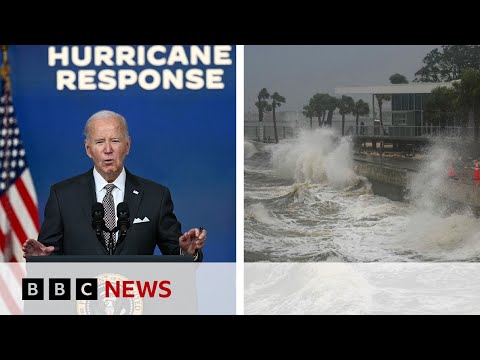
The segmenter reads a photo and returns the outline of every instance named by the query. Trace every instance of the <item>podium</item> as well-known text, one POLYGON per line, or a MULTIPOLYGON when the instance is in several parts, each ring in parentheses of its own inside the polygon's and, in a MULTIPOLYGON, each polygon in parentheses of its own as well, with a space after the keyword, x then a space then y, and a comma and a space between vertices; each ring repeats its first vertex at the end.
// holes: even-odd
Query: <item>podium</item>
POLYGON ((181 314, 198 314, 197 287, 196 271, 200 264, 193 262, 193 257, 180 255, 114 255, 110 256, 96 255, 58 255, 53 256, 40 256, 28 257, 26 265, 27 276, 23 285, 24 305, 25 314, 94 315, 181 314), (26 293, 29 281, 38 283, 38 293, 43 295, 43 298, 35 299, 29 297, 30 293, 26 293))

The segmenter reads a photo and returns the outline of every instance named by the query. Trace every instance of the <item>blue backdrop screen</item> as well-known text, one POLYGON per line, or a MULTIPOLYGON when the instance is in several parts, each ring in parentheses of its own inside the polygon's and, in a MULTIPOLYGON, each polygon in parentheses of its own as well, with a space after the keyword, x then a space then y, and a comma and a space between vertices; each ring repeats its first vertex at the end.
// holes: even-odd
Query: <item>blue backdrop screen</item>
POLYGON ((105 109, 120 113, 127 119, 132 143, 125 165, 133 173, 170 187, 177 217, 182 224, 182 232, 201 225, 208 230, 208 239, 204 249, 205 261, 222 262, 235 262, 235 184, 236 178, 235 155, 235 113, 236 109, 235 46, 9 46, 13 100, 37 195, 41 223, 51 184, 84 172, 93 165, 85 153, 83 131, 86 120, 95 112, 105 109))

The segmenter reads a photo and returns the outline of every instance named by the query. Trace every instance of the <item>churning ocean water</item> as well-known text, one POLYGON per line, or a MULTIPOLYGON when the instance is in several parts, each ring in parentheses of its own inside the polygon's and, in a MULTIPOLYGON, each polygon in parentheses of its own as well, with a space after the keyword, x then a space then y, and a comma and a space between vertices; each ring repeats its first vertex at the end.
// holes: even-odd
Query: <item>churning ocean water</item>
POLYGON ((468 210, 451 211, 447 203, 437 196, 437 188, 442 186, 442 165, 448 154, 446 150, 437 149, 437 154, 414 177, 410 185, 410 200, 402 202, 394 201, 373 194, 369 180, 354 173, 353 149, 349 138, 337 136, 330 128, 301 132, 296 138, 282 141, 278 144, 265 144, 245 140, 245 262, 431 262, 478 261, 480 257, 480 222, 468 210))

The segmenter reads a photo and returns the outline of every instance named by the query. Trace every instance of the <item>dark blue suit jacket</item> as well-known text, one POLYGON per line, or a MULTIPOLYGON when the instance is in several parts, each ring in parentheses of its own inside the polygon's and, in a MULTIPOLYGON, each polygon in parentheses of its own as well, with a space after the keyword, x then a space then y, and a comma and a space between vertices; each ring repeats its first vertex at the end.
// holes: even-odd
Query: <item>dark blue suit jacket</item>
MULTIPOLYGON (((45 217, 37 240, 47 246, 55 246, 54 254, 61 255, 107 255, 108 251, 104 243, 100 242, 91 224, 92 220, 92 205, 97 202, 92 168, 86 173, 60 182, 52 186, 45 210, 45 217)), ((130 227, 124 240, 117 245, 114 255, 152 255, 157 244, 163 255, 180 255, 179 238, 182 233, 180 224, 173 212, 174 208, 169 189, 164 186, 149 180, 133 175, 126 169, 126 181, 124 201, 128 203, 130 214, 130 227), (133 224, 135 218, 144 219, 146 216, 151 221, 133 224)), ((201 251, 198 260, 202 260, 201 251)))

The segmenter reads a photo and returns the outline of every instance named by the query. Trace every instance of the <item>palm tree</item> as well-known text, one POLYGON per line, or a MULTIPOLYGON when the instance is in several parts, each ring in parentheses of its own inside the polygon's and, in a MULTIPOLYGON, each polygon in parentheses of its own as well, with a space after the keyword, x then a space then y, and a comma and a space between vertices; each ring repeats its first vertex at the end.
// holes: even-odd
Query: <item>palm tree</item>
POLYGON ((310 119, 310 124, 311 130, 313 127, 312 122, 313 118, 315 115, 314 109, 311 105, 311 102, 309 102, 309 103, 303 106, 303 115, 308 118, 310 119))
POLYGON ((286 102, 286 98, 278 94, 278 92, 276 92, 271 96, 272 102, 272 114, 273 118, 274 130, 275 142, 278 143, 278 139, 276 123, 275 109, 281 106, 281 104, 286 102))
POLYGON ((325 94, 315 93, 310 100, 310 105, 314 110, 314 116, 318 116, 318 122, 320 128, 324 122, 327 107, 326 100, 326 96, 329 94, 325 94))
POLYGON ((380 125, 382 129, 383 132, 384 130, 382 112, 382 106, 384 101, 389 101, 391 100, 391 96, 386 94, 377 94, 374 96, 376 96, 379 108, 380 121, 380 125))
POLYGON ((270 98, 270 96, 266 88, 262 88, 259 93, 258 96, 258 102, 255 103, 259 111, 259 122, 263 122, 263 115, 265 111, 268 104, 266 100, 270 98))
POLYGON ((258 100, 255 104, 259 112, 259 140, 262 141, 264 140, 264 130, 263 121, 264 113, 270 111, 271 111, 271 106, 267 101, 270 97, 270 96, 266 88, 262 88, 259 93, 258 96, 258 100))
POLYGON ((256 106, 259 112, 259 122, 263 122, 263 118, 265 113, 268 111, 268 107, 269 105, 267 101, 265 100, 262 100, 255 102, 255 106, 256 106))
MULTIPOLYGON (((339 112, 342 116, 342 136, 344 136, 345 119, 345 115, 353 112, 355 104, 353 98, 349 96, 343 95, 342 96, 340 100, 339 98, 338 104, 339 112)), ((358 118, 357 121, 358 123, 358 118)))
POLYGON ((354 105, 352 112, 352 114, 356 116, 356 135, 358 135, 358 121, 360 116, 364 116, 368 115, 370 111, 368 103, 366 103, 362 100, 360 98, 354 105))
POLYGON ((321 93, 319 99, 320 106, 322 110, 322 126, 325 126, 326 124, 326 119, 325 119, 328 107, 328 97, 330 96, 326 93, 321 93))
POLYGON ((326 109, 328 112, 326 123, 326 125, 330 127, 332 126, 333 114, 334 110, 338 107, 338 99, 327 94, 326 95, 325 99, 326 103, 326 109))

